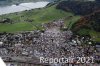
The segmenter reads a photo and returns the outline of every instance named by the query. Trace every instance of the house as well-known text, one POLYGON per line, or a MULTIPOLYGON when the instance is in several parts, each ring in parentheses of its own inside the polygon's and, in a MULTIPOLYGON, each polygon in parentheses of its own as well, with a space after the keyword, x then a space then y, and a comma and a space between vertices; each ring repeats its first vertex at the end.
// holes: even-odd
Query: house
POLYGON ((100 43, 96 43, 96 49, 99 53, 100 51, 100 43))

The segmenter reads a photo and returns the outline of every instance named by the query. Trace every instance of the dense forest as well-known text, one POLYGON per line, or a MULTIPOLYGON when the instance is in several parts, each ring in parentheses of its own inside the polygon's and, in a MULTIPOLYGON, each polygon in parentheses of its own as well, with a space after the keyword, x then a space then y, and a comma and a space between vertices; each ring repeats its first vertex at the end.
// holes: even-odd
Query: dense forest
POLYGON ((75 13, 77 15, 85 15, 93 13, 95 11, 99 10, 100 8, 100 3, 98 2, 96 2, 92 1, 94 2, 88 1, 90 2, 86 2, 72 1, 63 1, 59 3, 56 8, 59 9, 71 12, 75 13))
POLYGON ((84 16, 79 19, 81 20, 77 20, 79 21, 73 25, 72 30, 77 31, 78 30, 82 30, 80 29, 84 28, 97 31, 98 32, 100 32, 100 10, 98 11, 97 11, 89 15, 84 16))

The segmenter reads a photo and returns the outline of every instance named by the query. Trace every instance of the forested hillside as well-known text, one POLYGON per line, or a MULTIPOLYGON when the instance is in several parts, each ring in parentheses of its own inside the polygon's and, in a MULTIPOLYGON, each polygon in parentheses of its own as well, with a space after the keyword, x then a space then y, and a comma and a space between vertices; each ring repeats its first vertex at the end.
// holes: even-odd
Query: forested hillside
POLYGON ((62 10, 64 10, 66 12, 71 12, 75 14, 76 15, 80 15, 81 17, 77 22, 72 25, 71 30, 75 33, 81 35, 89 35, 93 38, 94 38, 95 41, 100 41, 100 37, 99 39, 100 35, 100 1, 96 0, 97 1, 89 1, 85 2, 75 1, 63 1, 58 4, 56 8, 62 10))
POLYGON ((100 10, 98 11, 97 11, 89 15, 84 16, 79 19, 81 20, 77 20, 79 21, 73 25, 73 29, 74 31, 77 30, 81 30, 81 28, 85 28, 89 29, 93 30, 92 29, 96 31, 100 32, 100 10))
POLYGON ((63 1, 59 3, 56 8, 59 9, 66 11, 72 12, 76 14, 77 15, 85 15, 93 13, 95 11, 99 10, 100 8, 100 3, 98 2, 93 2, 95 1, 91 2, 93 1, 86 2, 72 1, 63 1))

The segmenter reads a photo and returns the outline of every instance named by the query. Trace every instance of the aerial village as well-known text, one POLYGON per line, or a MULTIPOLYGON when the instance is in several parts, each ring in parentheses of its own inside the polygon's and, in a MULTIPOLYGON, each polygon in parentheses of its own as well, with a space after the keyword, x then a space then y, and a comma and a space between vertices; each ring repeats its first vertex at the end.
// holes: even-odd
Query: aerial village
POLYGON ((6 64, 8 66, 99 66, 100 58, 100 46, 97 42, 95 45, 90 36, 80 36, 73 33, 70 29, 62 30, 64 27, 64 23, 63 19, 58 19, 60 20, 55 20, 51 22, 43 24, 42 26, 45 28, 43 31, 38 30, 30 31, 15 33, 9 33, 3 32, 5 33, 0 33, 0 55, 6 64), (91 60, 90 63, 76 63, 76 61, 75 61, 71 63, 62 64, 58 63, 56 64, 42 63, 38 62, 40 61, 39 58, 42 57, 54 58, 69 57, 92 57, 94 58, 92 62, 91 60), (92 63, 93 62, 95 63, 92 63))

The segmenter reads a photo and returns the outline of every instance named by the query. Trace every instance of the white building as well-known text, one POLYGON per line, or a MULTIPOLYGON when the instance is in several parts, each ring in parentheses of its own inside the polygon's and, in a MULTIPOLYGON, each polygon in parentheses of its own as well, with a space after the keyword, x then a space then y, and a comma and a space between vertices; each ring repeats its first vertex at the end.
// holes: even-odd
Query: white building
POLYGON ((1 57, 0 58, 0 66, 6 66, 6 65, 3 61, 1 57))

